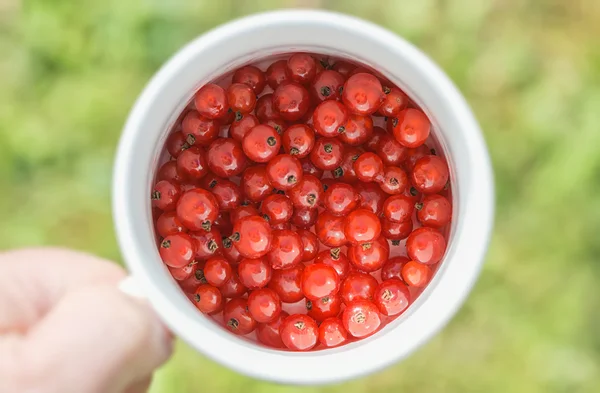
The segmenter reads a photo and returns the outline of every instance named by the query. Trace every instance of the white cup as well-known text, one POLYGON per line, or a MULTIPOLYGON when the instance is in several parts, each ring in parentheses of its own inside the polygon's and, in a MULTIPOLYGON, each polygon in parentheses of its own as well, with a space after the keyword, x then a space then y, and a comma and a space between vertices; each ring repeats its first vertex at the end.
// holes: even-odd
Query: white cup
POLYGON ((337 382, 371 373, 404 358, 440 330, 458 310, 473 286, 482 265, 492 229, 494 204, 493 177, 488 153, 478 125, 464 98, 445 74, 420 51, 391 32, 363 20, 334 13, 315 11, 279 11, 251 16, 225 24, 201 36, 182 49, 155 75, 136 102, 125 126, 116 158, 113 189, 114 217, 121 250, 138 291, 144 294, 167 325, 181 338, 206 356, 239 372, 253 377, 282 383, 313 384, 337 382), (200 314, 169 275, 158 254, 154 235, 149 195, 162 147, 176 119, 200 86, 224 73, 267 56, 296 51, 313 52, 356 61, 374 68, 406 92, 430 117, 438 143, 449 161, 453 191, 453 220, 446 254, 433 280, 405 313, 371 337, 339 348, 303 353, 272 350, 235 336, 210 319, 200 314))

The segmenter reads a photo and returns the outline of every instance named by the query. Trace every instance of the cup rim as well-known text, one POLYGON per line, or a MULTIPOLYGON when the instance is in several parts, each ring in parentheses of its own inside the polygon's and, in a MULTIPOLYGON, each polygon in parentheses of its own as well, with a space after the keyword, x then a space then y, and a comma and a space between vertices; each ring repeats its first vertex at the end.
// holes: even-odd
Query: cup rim
MULTIPOLYGON (((227 23, 197 38, 174 55, 153 78, 137 100, 124 127, 115 162, 113 189, 113 211, 118 240, 125 262, 161 318, 178 336, 209 357, 241 373, 258 378, 284 383, 309 384, 336 382, 368 374, 402 359, 428 340, 448 322, 465 300, 478 276, 487 248, 493 224, 494 194, 491 164, 479 126, 463 97, 446 75, 418 49, 386 29, 360 19, 332 12, 291 10, 270 12, 250 16, 227 23), (388 69, 376 68, 407 91, 411 97, 435 116, 441 114, 457 127, 439 127, 444 147, 457 154, 448 157, 452 163, 451 174, 458 183, 458 217, 452 228, 453 243, 449 245, 441 267, 430 284, 405 314, 370 338, 338 348, 305 353, 284 352, 262 348, 234 336, 197 314, 194 307, 182 293, 159 277, 149 260, 159 259, 151 229, 148 205, 142 202, 149 191, 152 170, 156 165, 157 145, 166 138, 165 131, 177 115, 176 108, 182 109, 197 87, 224 72, 213 67, 220 61, 229 64, 238 50, 249 60, 257 50, 276 50, 281 45, 290 49, 320 46, 356 56, 363 63, 389 64, 388 69), (400 80, 391 68, 393 64, 414 83, 400 80), (208 59, 205 55, 218 49, 223 59, 208 59), (174 103, 168 109, 163 107, 168 100, 174 103), (243 45, 245 50, 235 49, 243 45)), ((248 62, 240 55, 237 62, 248 62)))

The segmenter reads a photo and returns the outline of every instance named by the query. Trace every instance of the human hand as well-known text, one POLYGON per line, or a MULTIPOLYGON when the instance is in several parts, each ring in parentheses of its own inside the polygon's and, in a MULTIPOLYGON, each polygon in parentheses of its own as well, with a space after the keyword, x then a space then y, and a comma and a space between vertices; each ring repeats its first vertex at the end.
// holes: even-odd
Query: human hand
POLYGON ((117 289, 118 284, 126 275, 119 266, 91 255, 65 250, 47 248, 22 250, 0 253, 0 392, 43 393, 138 393, 146 391, 150 383, 152 372, 168 358, 172 349, 172 337, 145 302, 128 296, 117 289))

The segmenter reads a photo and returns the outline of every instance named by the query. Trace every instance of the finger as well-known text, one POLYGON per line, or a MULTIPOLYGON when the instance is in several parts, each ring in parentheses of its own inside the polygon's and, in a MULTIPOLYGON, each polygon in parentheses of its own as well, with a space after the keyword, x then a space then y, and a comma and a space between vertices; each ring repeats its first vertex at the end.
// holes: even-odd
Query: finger
POLYGON ((115 285, 125 277, 124 270, 115 264, 91 255, 62 249, 50 248, 37 248, 0 253, 0 334, 8 331, 25 332, 27 328, 43 317, 66 293, 77 289, 99 284, 115 285))
POLYGON ((168 358, 172 350, 172 339, 157 317, 147 304, 132 298, 111 287, 93 287, 71 292, 62 299, 27 336, 24 344, 25 358, 32 368, 31 374, 36 376, 38 383, 49 381, 57 385, 56 391, 67 392, 123 392, 132 382, 141 380, 149 375, 168 358))

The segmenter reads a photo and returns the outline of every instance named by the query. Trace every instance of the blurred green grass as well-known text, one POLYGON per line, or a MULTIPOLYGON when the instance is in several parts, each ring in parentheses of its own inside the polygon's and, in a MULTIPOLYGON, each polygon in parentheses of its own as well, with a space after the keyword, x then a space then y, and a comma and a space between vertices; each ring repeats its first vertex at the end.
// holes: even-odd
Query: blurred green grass
POLYGON ((308 388, 279 386, 246 378, 211 362, 180 343, 172 360, 157 373, 151 392, 394 392, 600 392, 600 241, 600 114, 600 2, 593 0, 460 0, 382 1, 330 0, 191 1, 132 0, 128 1, 0 0, 0 249, 47 244, 69 246, 119 260, 110 211, 111 166, 120 129, 135 98, 156 69, 183 44, 204 31, 240 15, 281 7, 317 7, 341 11, 374 21, 409 39, 436 60, 466 95, 482 125, 494 162, 497 190, 497 222, 491 248, 483 274, 467 304, 442 333, 407 360, 373 376, 336 386, 308 388))

